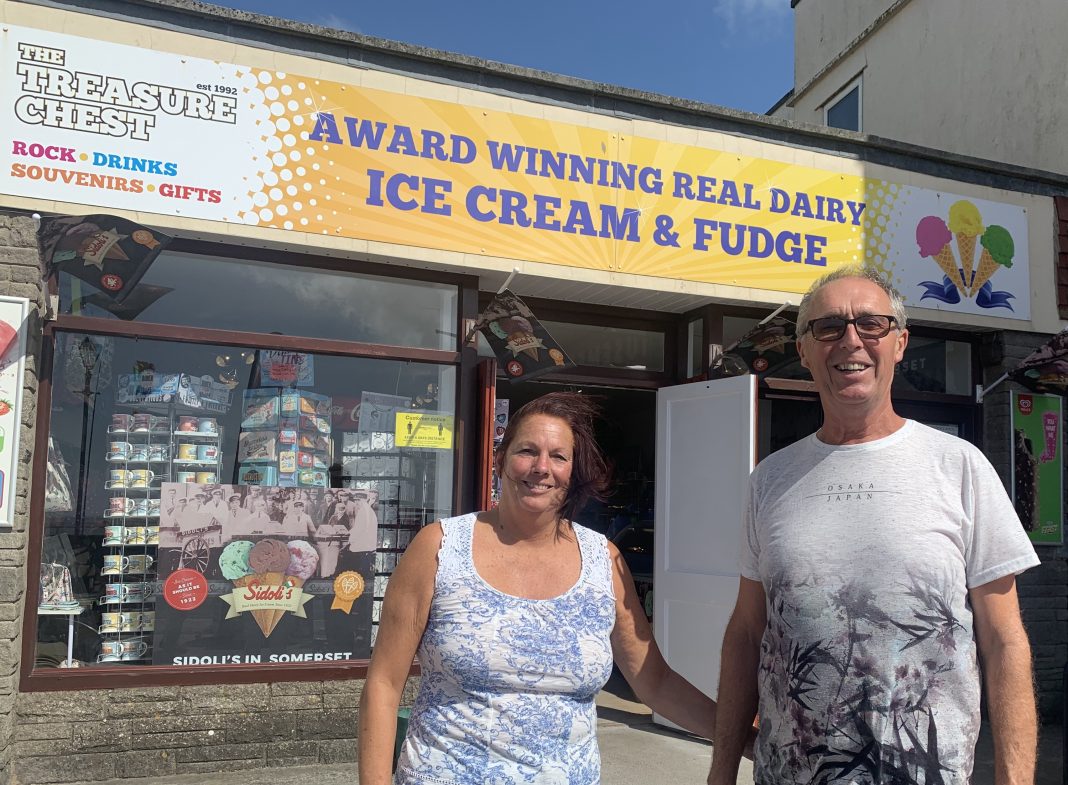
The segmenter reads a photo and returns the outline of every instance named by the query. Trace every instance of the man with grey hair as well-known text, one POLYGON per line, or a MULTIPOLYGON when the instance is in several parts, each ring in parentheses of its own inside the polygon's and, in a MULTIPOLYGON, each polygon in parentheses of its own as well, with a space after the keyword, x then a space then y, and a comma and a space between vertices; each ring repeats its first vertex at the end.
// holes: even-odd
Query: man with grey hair
POLYGON ((760 728, 754 752, 756 785, 795 783, 968 785, 979 726, 980 660, 993 732, 997 785, 1034 782, 1037 729, 1028 642, 1019 613, 1014 576, 1039 562, 994 469, 975 446, 896 414, 889 395, 895 370, 909 340, 901 297, 877 272, 848 266, 818 280, 802 300, 798 321, 798 353, 819 394, 825 420, 818 432, 764 459, 751 477, 745 520, 738 601, 724 637, 711 785, 733 785, 750 724, 758 710, 760 728))

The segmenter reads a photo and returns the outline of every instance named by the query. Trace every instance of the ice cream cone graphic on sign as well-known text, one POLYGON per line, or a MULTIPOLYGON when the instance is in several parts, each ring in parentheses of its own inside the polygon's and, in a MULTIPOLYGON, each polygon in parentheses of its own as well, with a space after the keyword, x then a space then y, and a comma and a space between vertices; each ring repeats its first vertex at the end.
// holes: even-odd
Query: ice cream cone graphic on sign
POLYGON ((1001 226, 991 225, 983 234, 980 241, 983 248, 976 273, 972 285, 972 295, 977 294, 982 286, 999 270, 1003 268, 1010 268, 1015 251, 1013 239, 1007 230, 1001 226))
MULTIPOLYGON (((290 559, 281 585, 298 589, 302 587, 307 579, 313 575, 318 567, 319 559, 318 551, 309 543, 301 540, 297 540, 287 543, 290 559)), ((274 611, 272 616, 267 621, 267 629, 264 636, 269 636, 284 616, 287 611, 279 609, 274 611)))
POLYGON ((936 216, 927 216, 920 220, 916 229, 916 239, 921 256, 932 258, 958 290, 963 294, 965 290, 965 285, 951 246, 952 236, 944 221, 936 216))
POLYGON ((974 204, 966 200, 959 200, 950 207, 948 226, 949 230, 955 234, 963 272, 963 279, 968 290, 965 294, 974 294, 978 287, 972 283, 976 238, 984 233, 984 228, 981 216, 974 204))
MULTIPOLYGON (((272 597, 279 594, 285 581, 285 570, 289 567, 290 555, 286 542, 275 539, 265 539, 256 543, 249 553, 249 566, 255 571, 254 580, 258 593, 264 593, 272 597)), ((275 622, 276 607, 251 610, 253 618, 263 633, 267 638, 273 629, 275 622)))

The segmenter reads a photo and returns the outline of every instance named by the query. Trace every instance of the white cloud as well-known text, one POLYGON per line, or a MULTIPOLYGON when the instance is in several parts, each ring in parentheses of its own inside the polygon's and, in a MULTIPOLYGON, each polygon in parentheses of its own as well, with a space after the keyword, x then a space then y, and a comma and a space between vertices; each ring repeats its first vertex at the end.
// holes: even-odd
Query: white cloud
POLYGON ((769 26, 779 27, 791 21, 792 10, 788 0, 714 0, 713 11, 722 20, 728 32, 755 32, 768 29, 769 26))

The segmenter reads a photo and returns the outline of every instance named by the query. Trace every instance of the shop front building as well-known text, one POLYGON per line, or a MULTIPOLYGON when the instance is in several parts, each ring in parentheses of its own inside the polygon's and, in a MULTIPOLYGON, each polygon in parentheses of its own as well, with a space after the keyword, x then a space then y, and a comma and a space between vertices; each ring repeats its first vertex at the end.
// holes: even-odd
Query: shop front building
MULTIPOLYGON (((140 1, 96 4, 0 2, 5 33, 0 97, 5 115, 0 191, 0 319, 14 328, 2 369, 0 603, 0 770, 26 783, 143 776, 354 760, 357 705, 390 573, 420 526, 491 501, 493 434, 521 404, 552 389, 576 388, 601 396, 607 414, 600 436, 616 467, 615 496, 585 513, 587 524, 618 538, 645 596, 656 590, 649 532, 655 528, 657 390, 707 378, 721 348, 753 337, 758 324, 839 263, 865 262, 890 275, 909 305, 912 340, 894 381, 898 411, 982 445, 1007 481, 1014 470, 1010 385, 975 394, 1062 326, 1056 304, 1054 199, 1067 184, 1052 176, 839 134, 236 12, 140 1), (516 382, 472 328, 512 271, 511 285, 572 360, 555 373, 516 382)), ((1044 565, 1020 584, 1045 712, 1058 710, 1067 579, 1062 520, 1028 519, 1044 565)), ((745 371, 759 374, 759 457, 818 428, 819 403, 784 334, 758 333, 745 371)), ((540 349, 512 334, 516 355, 540 349)), ((1049 436, 1059 456, 1064 431, 1049 436)))

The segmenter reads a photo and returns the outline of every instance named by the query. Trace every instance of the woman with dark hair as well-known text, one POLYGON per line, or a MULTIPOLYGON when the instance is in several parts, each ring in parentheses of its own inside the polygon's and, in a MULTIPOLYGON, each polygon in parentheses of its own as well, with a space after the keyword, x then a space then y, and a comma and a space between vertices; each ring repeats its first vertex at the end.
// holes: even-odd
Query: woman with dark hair
POLYGON ((526 404, 512 418, 494 460, 503 485, 498 508, 439 521, 425 527, 415 537, 390 580, 359 713, 359 781, 364 785, 390 784, 398 704, 413 657, 418 653, 423 677, 397 767, 396 782, 406 785, 421 783, 547 783, 592 784, 601 781, 594 698, 611 674, 613 658, 640 700, 668 719, 706 738, 712 737, 716 704, 667 666, 654 640, 626 564, 614 544, 571 519, 590 498, 603 498, 609 486, 609 471, 593 435, 597 406, 578 393, 552 393, 526 404))

